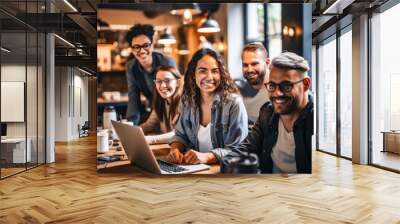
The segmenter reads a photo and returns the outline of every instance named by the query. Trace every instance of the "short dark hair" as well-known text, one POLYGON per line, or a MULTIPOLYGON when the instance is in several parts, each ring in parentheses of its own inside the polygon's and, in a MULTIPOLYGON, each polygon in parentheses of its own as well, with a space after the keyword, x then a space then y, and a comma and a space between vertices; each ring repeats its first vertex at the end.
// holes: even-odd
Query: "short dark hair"
POLYGON ((155 32, 154 28, 152 25, 146 24, 137 24, 130 28, 126 35, 126 40, 130 45, 131 43, 133 38, 139 36, 139 35, 143 35, 147 36, 150 40, 152 43, 153 41, 153 36, 155 32))
POLYGON ((266 49, 262 43, 260 42, 251 42, 253 43, 246 44, 242 50, 242 57, 244 52, 254 52, 258 51, 262 53, 262 55, 266 58, 268 57, 268 53, 266 49))

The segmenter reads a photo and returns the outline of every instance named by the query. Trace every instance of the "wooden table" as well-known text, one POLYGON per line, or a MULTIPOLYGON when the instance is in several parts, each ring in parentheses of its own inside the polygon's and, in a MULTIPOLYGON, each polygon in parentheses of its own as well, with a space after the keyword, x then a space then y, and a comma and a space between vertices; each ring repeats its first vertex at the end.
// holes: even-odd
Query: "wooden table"
MULTIPOLYGON (((136 167, 132 166, 123 148, 120 152, 115 149, 118 147, 113 147, 106 153, 98 153, 96 157, 105 156, 121 156, 121 161, 108 162, 101 164, 97 164, 97 170, 100 172, 137 172, 144 171, 136 167)), ((169 144, 156 144, 154 145, 150 145, 150 149, 152 150, 154 155, 158 158, 168 155, 170 148, 169 144)), ((218 174, 220 171, 220 166, 217 164, 213 164, 209 170, 201 171, 192 174, 218 174)))

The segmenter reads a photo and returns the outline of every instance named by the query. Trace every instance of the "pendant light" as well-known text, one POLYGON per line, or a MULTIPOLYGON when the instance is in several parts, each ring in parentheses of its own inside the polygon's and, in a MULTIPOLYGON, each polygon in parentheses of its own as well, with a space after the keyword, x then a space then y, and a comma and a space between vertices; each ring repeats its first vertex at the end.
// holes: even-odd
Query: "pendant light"
POLYGON ((156 42, 159 44, 166 45, 175 44, 176 42, 176 40, 174 36, 169 33, 167 29, 164 29, 163 33, 160 36, 159 40, 156 42))
POLYGON ((169 12, 173 15, 178 15, 182 16, 183 20, 183 24, 188 24, 192 22, 192 19, 193 15, 197 15, 201 13, 201 11, 197 3, 183 3, 179 4, 174 4, 174 9, 169 12))
POLYGON ((220 32, 220 28, 218 22, 215 20, 211 18, 211 14, 207 14, 209 15, 201 21, 200 24, 200 25, 197 30, 200 33, 215 33, 220 32))

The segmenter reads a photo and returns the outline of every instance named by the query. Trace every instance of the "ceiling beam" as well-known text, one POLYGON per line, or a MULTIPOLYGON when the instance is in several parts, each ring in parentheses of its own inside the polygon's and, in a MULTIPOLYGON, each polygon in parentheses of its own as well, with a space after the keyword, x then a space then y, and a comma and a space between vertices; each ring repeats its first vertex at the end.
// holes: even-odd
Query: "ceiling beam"
POLYGON ((86 67, 94 71, 98 70, 97 69, 96 62, 96 58, 95 58, 91 56, 55 56, 55 65, 58 66, 67 66, 86 67))
POLYGON ((83 29, 89 36, 91 38, 97 38, 97 30, 88 22, 86 18, 79 14, 75 14, 75 13, 73 14, 67 14, 67 16, 83 29))

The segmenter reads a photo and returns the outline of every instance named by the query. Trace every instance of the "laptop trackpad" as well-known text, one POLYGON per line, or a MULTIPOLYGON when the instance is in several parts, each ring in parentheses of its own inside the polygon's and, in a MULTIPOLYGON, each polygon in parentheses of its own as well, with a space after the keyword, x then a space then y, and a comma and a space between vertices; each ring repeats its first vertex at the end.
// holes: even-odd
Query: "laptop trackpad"
POLYGON ((195 164, 193 165, 179 165, 182 167, 186 169, 187 169, 187 171, 179 172, 182 173, 190 173, 197 172, 205 170, 209 170, 210 168, 210 166, 206 164, 195 164))
MULTIPOLYGON (((201 171, 210 169, 210 166, 206 164, 196 164, 190 165, 174 164, 185 169, 184 171, 176 172, 168 172, 161 170, 161 173, 164 174, 187 174, 201 171)), ((167 163, 170 163, 167 157, 168 156, 162 156, 157 158, 157 160, 159 160, 163 161, 167 163)), ((171 164, 173 164, 172 162, 171 164)))

